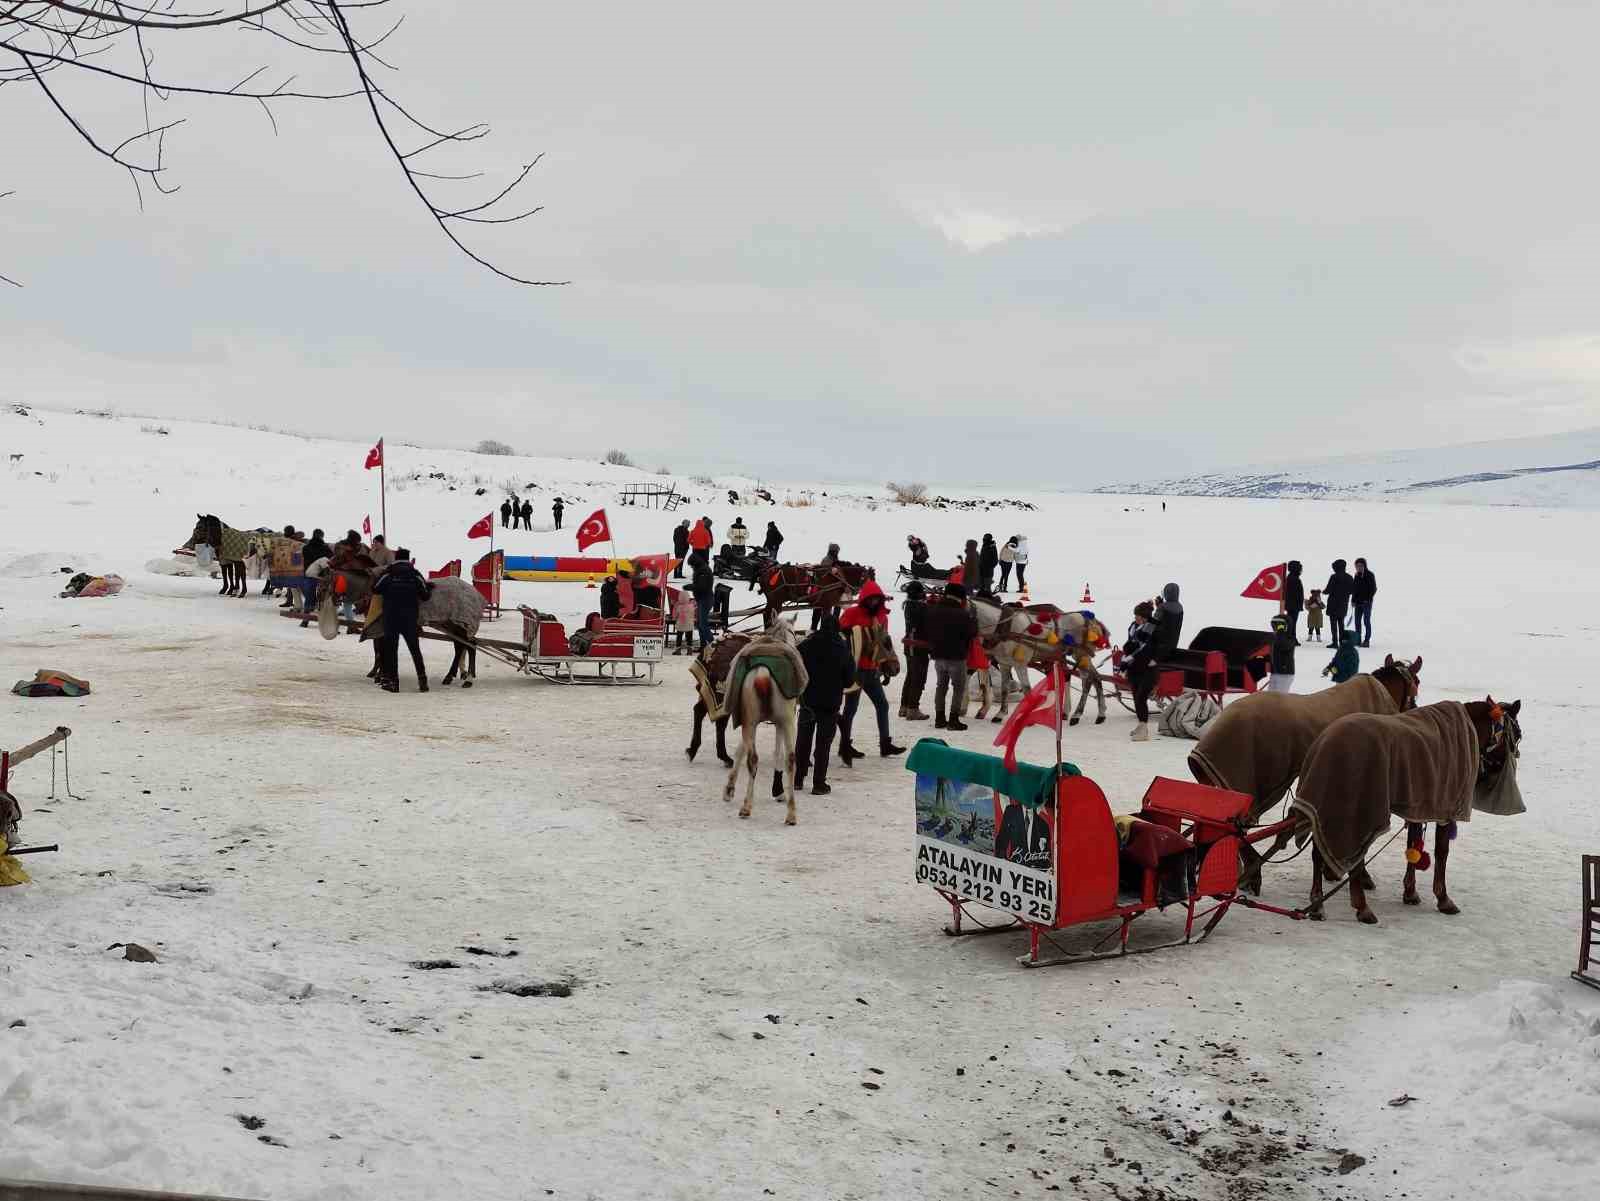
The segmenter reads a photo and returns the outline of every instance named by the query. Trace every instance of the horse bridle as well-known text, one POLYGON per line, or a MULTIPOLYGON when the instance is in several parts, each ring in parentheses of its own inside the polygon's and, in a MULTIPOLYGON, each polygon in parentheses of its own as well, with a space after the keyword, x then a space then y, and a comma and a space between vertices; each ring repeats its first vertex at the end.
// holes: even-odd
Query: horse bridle
POLYGON ((1397 661, 1390 664, 1405 686, 1402 709, 1415 708, 1420 687, 1416 677, 1408 665, 1397 661))
POLYGON ((1480 752, 1479 779, 1504 769, 1509 759, 1520 756, 1519 745, 1522 734, 1519 722, 1503 705, 1494 702, 1489 709, 1490 736, 1488 744, 1480 752), (1492 761, 1499 751, 1499 764, 1492 761))

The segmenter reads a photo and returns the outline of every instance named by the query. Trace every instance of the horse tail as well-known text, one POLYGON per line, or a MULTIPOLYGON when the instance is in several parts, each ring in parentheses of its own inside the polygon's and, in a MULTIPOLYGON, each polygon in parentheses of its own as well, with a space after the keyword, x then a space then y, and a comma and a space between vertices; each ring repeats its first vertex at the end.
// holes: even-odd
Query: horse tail
POLYGON ((770 699, 772 688, 772 679, 770 673, 762 670, 752 675, 752 685, 756 693, 765 701, 770 699))

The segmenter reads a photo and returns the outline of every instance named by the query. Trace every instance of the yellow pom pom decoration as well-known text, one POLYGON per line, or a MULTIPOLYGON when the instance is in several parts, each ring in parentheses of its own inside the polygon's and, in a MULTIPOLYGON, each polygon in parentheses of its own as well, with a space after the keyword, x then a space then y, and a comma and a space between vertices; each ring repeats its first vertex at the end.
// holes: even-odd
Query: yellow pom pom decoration
POLYGON ((1408 847, 1405 853, 1405 857, 1408 864, 1415 865, 1421 860, 1421 851, 1414 847, 1408 847))

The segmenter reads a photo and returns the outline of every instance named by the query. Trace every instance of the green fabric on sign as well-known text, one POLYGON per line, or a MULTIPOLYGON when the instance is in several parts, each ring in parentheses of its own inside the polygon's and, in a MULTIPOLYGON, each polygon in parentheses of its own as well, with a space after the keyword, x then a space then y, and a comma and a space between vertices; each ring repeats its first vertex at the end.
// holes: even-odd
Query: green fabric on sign
MULTIPOLYGON (((952 747, 939 738, 925 738, 918 741, 907 758, 906 769, 920 775, 928 775, 960 782, 980 784, 1013 798, 1031 809, 1052 796, 1057 772, 1055 767, 1038 766, 1019 761, 1016 772, 1008 772, 1001 757, 952 747)), ((1062 763, 1059 773, 1064 776, 1077 776, 1082 774, 1074 764, 1062 763)))
POLYGON ((741 696, 745 677, 756 667, 766 667, 782 695, 787 698, 797 698, 800 694, 799 681, 792 661, 786 656, 779 654, 769 655, 753 651, 742 660, 725 694, 730 697, 741 696))

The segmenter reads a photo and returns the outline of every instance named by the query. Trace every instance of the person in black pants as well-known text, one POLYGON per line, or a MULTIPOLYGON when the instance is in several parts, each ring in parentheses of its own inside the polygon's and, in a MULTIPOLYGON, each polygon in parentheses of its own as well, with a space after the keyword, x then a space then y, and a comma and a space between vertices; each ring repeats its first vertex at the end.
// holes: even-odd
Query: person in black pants
POLYGON ((920 582, 913 581, 906 587, 906 599, 903 611, 905 627, 904 643, 906 675, 902 690, 899 716, 904 720, 919 721, 928 719, 928 715, 920 710, 920 701, 926 686, 930 658, 927 641, 921 628, 922 620, 927 608, 926 589, 920 582))
POLYGON ((519 516, 523 530, 531 530, 532 506, 531 501, 525 498, 521 503, 519 509, 519 516))
POLYGON ((1287 575, 1283 587, 1285 613, 1287 617, 1289 634, 1296 646, 1300 645, 1298 637, 1298 623, 1304 608, 1305 593, 1302 577, 1302 564, 1298 561, 1289 561, 1287 565, 1287 575))
POLYGON ((702 650, 712 642, 710 623, 715 600, 715 578, 705 549, 698 549, 690 556, 691 577, 690 590, 694 597, 697 609, 696 624, 702 650))
POLYGON ((1146 637, 1143 626, 1128 647, 1129 658, 1124 660, 1124 671, 1134 688, 1136 726, 1129 737, 1136 741, 1149 741, 1149 699, 1159 678, 1162 663, 1177 649, 1181 635, 1183 615, 1179 586, 1175 583, 1168 583, 1153 610, 1146 637))
POLYGON ((683 578, 683 568, 689 552, 689 524, 688 519, 683 519, 674 529, 672 535, 673 555, 677 561, 673 571, 674 578, 683 578))
POLYGON ((799 652, 807 670, 808 684, 802 696, 797 721, 795 790, 803 789, 809 768, 813 795, 827 795, 831 790, 826 779, 828 761, 837 728, 845 690, 855 682, 855 665, 849 648, 841 637, 837 618, 831 612, 825 614, 818 629, 800 643, 799 652))
POLYGON ((380 684, 387 692, 398 692, 398 642, 405 640, 417 673, 419 693, 429 691, 425 666, 419 643, 420 607, 431 591, 431 586, 417 571, 411 562, 409 549, 396 549, 396 561, 379 577, 373 589, 383 600, 382 616, 384 631, 380 645, 380 684))
POLYGON ((559 531, 562 527, 562 517, 564 506, 562 499, 557 495, 552 505, 552 512, 554 520, 554 529, 559 531))
POLYGON ((1324 591, 1326 611, 1330 629, 1329 645, 1338 646, 1345 636, 1344 622, 1348 612, 1354 581, 1346 569, 1346 560, 1337 558, 1332 564, 1332 574, 1324 591))
POLYGON ((1361 647, 1369 647, 1371 635, 1371 610, 1377 587, 1375 575, 1369 570, 1365 559, 1358 557, 1354 562, 1355 571, 1351 586, 1351 598, 1353 609, 1351 633, 1361 647))

